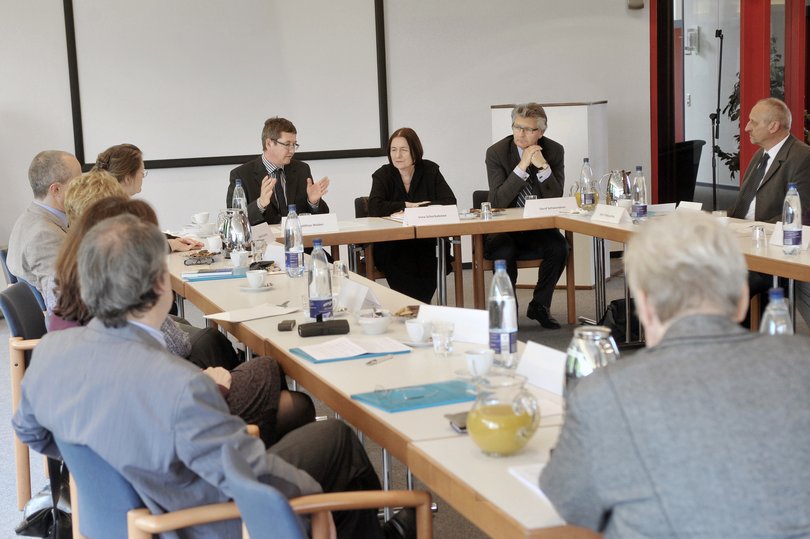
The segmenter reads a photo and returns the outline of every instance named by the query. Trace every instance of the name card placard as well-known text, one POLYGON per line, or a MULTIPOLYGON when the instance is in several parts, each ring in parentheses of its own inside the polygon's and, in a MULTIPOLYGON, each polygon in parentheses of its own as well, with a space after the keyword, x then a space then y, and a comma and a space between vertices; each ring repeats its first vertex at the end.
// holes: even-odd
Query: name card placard
POLYGON ((676 211, 702 211, 702 202, 682 201, 677 205, 676 211))
POLYGON ((575 197, 557 197, 555 198, 527 200, 525 204, 523 215, 524 218, 541 217, 560 214, 561 213, 575 213, 578 209, 575 197))
MULTIPOLYGON (((330 233, 339 231, 337 216, 336 214, 331 213, 329 214, 315 214, 299 216, 299 221, 301 225, 302 233, 306 236, 316 235, 322 233, 330 233)), ((287 217, 283 216, 281 224, 282 236, 287 217)))
POLYGON ((517 373, 525 376, 531 384, 561 396, 563 393, 566 353, 532 341, 527 341, 517 369, 517 373))
MULTIPOLYGON (((775 246, 783 246, 783 223, 779 220, 775 225, 768 244, 775 246)), ((802 241, 801 250, 807 250, 810 245, 810 226, 802 226, 802 241)))
POLYGON ((599 221, 613 224, 628 223, 632 223, 632 220, 624 207, 602 204, 598 204, 591 218, 592 221, 599 221))
POLYGON ((662 204, 652 204, 648 205, 648 214, 662 215, 674 212, 676 209, 676 203, 664 203, 662 204))
POLYGON ((409 226, 414 226, 444 224, 454 224, 460 222, 457 205, 447 205, 445 206, 427 206, 412 208, 405 208, 404 213, 404 225, 409 226))
POLYGON ((251 227, 251 235, 253 240, 264 240, 268 244, 274 243, 275 235, 270 225, 266 223, 261 223, 251 227))

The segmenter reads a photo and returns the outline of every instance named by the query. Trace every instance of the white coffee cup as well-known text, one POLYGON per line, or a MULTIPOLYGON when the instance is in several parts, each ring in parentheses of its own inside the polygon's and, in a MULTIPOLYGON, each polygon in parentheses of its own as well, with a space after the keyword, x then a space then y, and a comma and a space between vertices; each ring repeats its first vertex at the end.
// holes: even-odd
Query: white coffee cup
POLYGON ((192 222, 195 224, 200 225, 208 222, 209 218, 209 212, 200 212, 192 215, 192 222))
POLYGON ((432 324, 429 322, 424 322, 417 320, 406 320, 406 327, 410 340, 415 343, 422 343, 427 341, 431 334, 432 330, 432 324))
POLYGON ((248 263, 250 252, 243 250, 235 250, 231 252, 231 264, 235 267, 244 267, 248 265, 248 263))
POLYGON ((216 253, 220 252, 222 248, 222 238, 218 235, 213 235, 205 238, 205 242, 206 248, 209 252, 216 253))
POLYGON ((207 236, 215 234, 216 230, 216 223, 204 223, 199 226, 199 236, 207 236))
POLYGON ((265 285, 265 280, 267 273, 265 270, 250 270, 246 272, 247 282, 251 288, 260 288, 265 285))
POLYGON ((492 367, 494 360, 494 351, 491 349, 477 349, 466 352, 465 355, 468 369, 471 375, 475 377, 478 377, 486 375, 492 367))

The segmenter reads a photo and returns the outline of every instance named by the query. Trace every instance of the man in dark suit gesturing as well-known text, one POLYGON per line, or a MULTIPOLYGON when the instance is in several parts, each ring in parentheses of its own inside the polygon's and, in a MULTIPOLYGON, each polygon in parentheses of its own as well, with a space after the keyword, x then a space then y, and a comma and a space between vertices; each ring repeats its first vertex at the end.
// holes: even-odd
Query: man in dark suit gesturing
POLYGON ((322 198, 329 186, 329 178, 325 177, 317 182, 313 182, 309 165, 292 159, 298 147, 296 127, 289 120, 277 117, 266 120, 262 133, 262 142, 263 152, 261 156, 232 170, 230 174, 230 182, 226 198, 226 207, 231 207, 233 193, 237 180, 241 180, 248 201, 248 215, 251 225, 262 223, 277 224, 288 214, 288 204, 296 204, 298 213, 309 213, 318 214, 329 213, 328 205, 322 198))
POLYGON ((810 430, 810 339, 796 335, 766 335, 745 330, 738 323, 747 308, 746 265, 734 232, 705 214, 677 213, 647 222, 629 242, 625 256, 626 273, 647 339, 647 348, 591 374, 571 389, 567 397, 565 422, 556 447, 540 478, 540 486, 566 522, 602 532, 605 538, 807 537, 810 526, 810 453, 807 449, 810 430))
MULTIPOLYGON (((495 207, 523 207, 527 196, 534 195, 540 198, 562 197, 564 181, 564 149, 560 144, 544 136, 547 126, 547 117, 543 107, 536 103, 516 105, 512 112, 512 125, 513 135, 508 136, 491 146, 486 153, 486 163, 489 187, 489 202, 495 207)), ((554 287, 564 268, 568 253, 568 244, 560 232, 554 229, 488 235, 485 247, 486 259, 506 259, 507 271, 514 287, 517 277, 516 259, 543 258, 532 300, 528 307, 527 316, 537 321, 546 329, 559 329, 560 325, 549 312, 554 287)))

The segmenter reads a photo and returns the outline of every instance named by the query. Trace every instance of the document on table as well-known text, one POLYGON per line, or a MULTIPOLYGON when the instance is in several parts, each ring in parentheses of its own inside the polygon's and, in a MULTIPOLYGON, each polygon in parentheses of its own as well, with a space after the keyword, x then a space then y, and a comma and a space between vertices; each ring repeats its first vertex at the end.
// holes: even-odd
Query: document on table
POLYGON ((300 309, 267 304, 264 305, 205 315, 205 318, 210 319, 227 322, 242 322, 257 319, 278 316, 294 312, 300 309))
POLYGON ((340 337, 322 343, 289 349, 293 353, 315 363, 377 357, 392 354, 403 354, 410 353, 410 348, 389 337, 376 337, 363 339, 344 337, 340 337))
POLYGON ((470 384, 461 380, 451 380, 449 381, 387 389, 379 389, 369 392, 351 395, 352 399, 360 401, 387 412, 393 413, 425 408, 474 401, 475 397, 475 388, 470 384))
POLYGON ((539 463, 513 466, 508 468, 509 473, 512 475, 536 494, 547 500, 548 499, 540 488, 539 485, 539 477, 546 463, 543 462, 539 463))

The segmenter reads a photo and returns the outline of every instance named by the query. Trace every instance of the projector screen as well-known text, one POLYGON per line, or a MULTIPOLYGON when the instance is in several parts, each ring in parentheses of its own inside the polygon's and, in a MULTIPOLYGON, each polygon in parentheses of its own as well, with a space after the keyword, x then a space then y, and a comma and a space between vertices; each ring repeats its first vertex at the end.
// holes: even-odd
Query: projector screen
POLYGON ((381 155, 387 136, 387 108, 382 20, 382 0, 305 1, 235 0, 231 2, 182 0, 65 0, 69 57, 73 52, 71 76, 77 148, 91 164, 99 152, 115 143, 130 142, 142 148, 152 167, 236 163, 261 152, 261 131, 265 119, 274 116, 289 118, 296 126, 302 159, 381 155), (71 51, 71 22, 75 49, 71 51))

